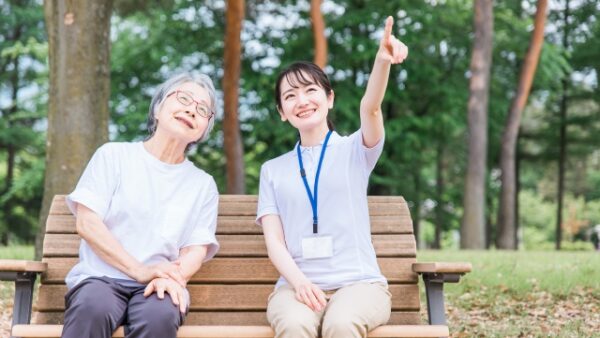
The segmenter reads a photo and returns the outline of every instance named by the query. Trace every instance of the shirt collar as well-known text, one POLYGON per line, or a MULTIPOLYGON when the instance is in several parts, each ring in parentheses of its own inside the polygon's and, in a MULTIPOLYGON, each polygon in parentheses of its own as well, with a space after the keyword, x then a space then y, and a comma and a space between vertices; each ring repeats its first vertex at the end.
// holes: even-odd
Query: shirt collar
MULTIPOLYGON (((334 130, 331 135, 328 142, 328 146, 330 146, 336 144, 342 137, 334 130)), ((302 153, 311 148, 322 146, 325 140, 324 138, 317 146, 310 147, 306 147, 300 146, 300 149, 302 153)), ((298 145, 298 141, 297 141, 292 151, 293 156, 297 156, 297 153, 296 148, 298 145)))

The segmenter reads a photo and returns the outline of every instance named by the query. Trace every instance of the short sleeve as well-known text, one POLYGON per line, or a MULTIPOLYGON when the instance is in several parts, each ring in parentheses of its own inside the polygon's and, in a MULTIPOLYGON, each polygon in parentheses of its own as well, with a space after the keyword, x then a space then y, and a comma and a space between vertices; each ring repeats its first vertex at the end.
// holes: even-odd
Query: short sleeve
POLYGON ((66 199, 67 204, 71 212, 76 216, 76 204, 79 203, 84 205, 96 213, 102 218, 104 218, 109 208, 111 199, 116 189, 118 182, 117 166, 115 152, 115 147, 110 144, 105 144, 96 151, 87 165, 76 186, 75 190, 68 195, 66 199))
POLYGON ((366 147, 363 142, 362 132, 360 129, 353 134, 352 134, 354 150, 354 153, 359 163, 363 166, 366 171, 367 175, 370 175, 382 153, 385 139, 385 135, 384 134, 377 144, 370 148, 366 147))
POLYGON ((197 221, 196 225, 192 231, 190 236, 186 239, 181 248, 194 245, 207 245, 207 252, 204 261, 207 261, 214 257, 219 248, 219 244, 216 238, 216 232, 219 196, 216 184, 212 178, 211 179, 210 186, 203 202, 199 207, 201 211, 200 213, 201 217, 197 221))
POLYGON ((261 168, 260 180, 259 185, 259 190, 257 211, 256 224, 262 226, 261 218, 266 215, 272 214, 279 215, 279 211, 277 207, 273 185, 272 184, 268 172, 268 168, 265 163, 261 168))

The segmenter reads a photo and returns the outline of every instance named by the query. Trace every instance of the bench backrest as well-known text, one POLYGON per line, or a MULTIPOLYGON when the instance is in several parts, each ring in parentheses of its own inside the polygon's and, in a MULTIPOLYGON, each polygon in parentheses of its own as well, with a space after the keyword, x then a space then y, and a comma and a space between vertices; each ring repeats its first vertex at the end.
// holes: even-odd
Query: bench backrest
MULTIPOLYGON (((190 312, 186 320, 187 325, 267 325, 265 313, 268 296, 272 291, 279 274, 269 262, 261 230, 254 222, 256 213, 257 197, 253 195, 220 195, 217 235, 221 248, 216 257, 204 265, 192 279, 188 286, 191 296, 190 312)), ((383 274, 387 277, 393 297, 393 312, 389 324, 422 324, 419 314, 420 305, 417 275, 411 269, 411 264, 416 261, 416 245, 408 207, 402 197, 373 196, 368 198, 374 245, 383 274)), ((66 206, 64 195, 54 197, 47 221, 43 250, 43 261, 48 263, 48 270, 42 277, 37 301, 34 305, 33 323, 44 324, 62 324, 64 310, 65 276, 78 259, 78 251, 80 240, 75 228, 75 219, 66 206)))

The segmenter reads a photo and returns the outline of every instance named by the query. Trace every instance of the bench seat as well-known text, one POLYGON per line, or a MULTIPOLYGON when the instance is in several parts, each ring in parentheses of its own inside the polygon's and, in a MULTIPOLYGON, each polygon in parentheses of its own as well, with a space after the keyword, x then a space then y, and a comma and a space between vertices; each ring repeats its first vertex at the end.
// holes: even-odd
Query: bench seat
MULTIPOLYGON (((226 338, 230 337, 243 338, 270 338, 274 337, 274 333, 270 326, 191 326, 184 325, 179 330, 177 337, 184 338, 226 338)), ((389 337, 445 337, 449 335, 448 327, 443 325, 385 325, 377 328, 369 333, 368 337, 378 338, 389 337)), ((12 332, 14 336, 30 337, 59 338, 62 331, 62 325, 15 325, 12 332)), ((114 333, 113 337, 124 337, 124 331, 122 326, 114 333)))

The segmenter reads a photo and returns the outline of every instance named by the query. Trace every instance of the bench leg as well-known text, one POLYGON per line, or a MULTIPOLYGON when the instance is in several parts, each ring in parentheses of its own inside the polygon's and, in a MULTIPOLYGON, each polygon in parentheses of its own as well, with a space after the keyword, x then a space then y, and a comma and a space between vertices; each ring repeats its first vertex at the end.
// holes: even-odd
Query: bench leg
POLYGON ((427 307, 429 322, 430 325, 446 325, 445 310, 444 298, 443 289, 444 281, 439 278, 440 277, 424 275, 423 277, 426 289, 427 307))
POLYGON ((19 324, 29 324, 31 319, 32 302, 33 294, 33 289, 37 275, 36 273, 21 272, 17 274, 15 281, 15 293, 13 311, 13 317, 12 326, 19 324))

